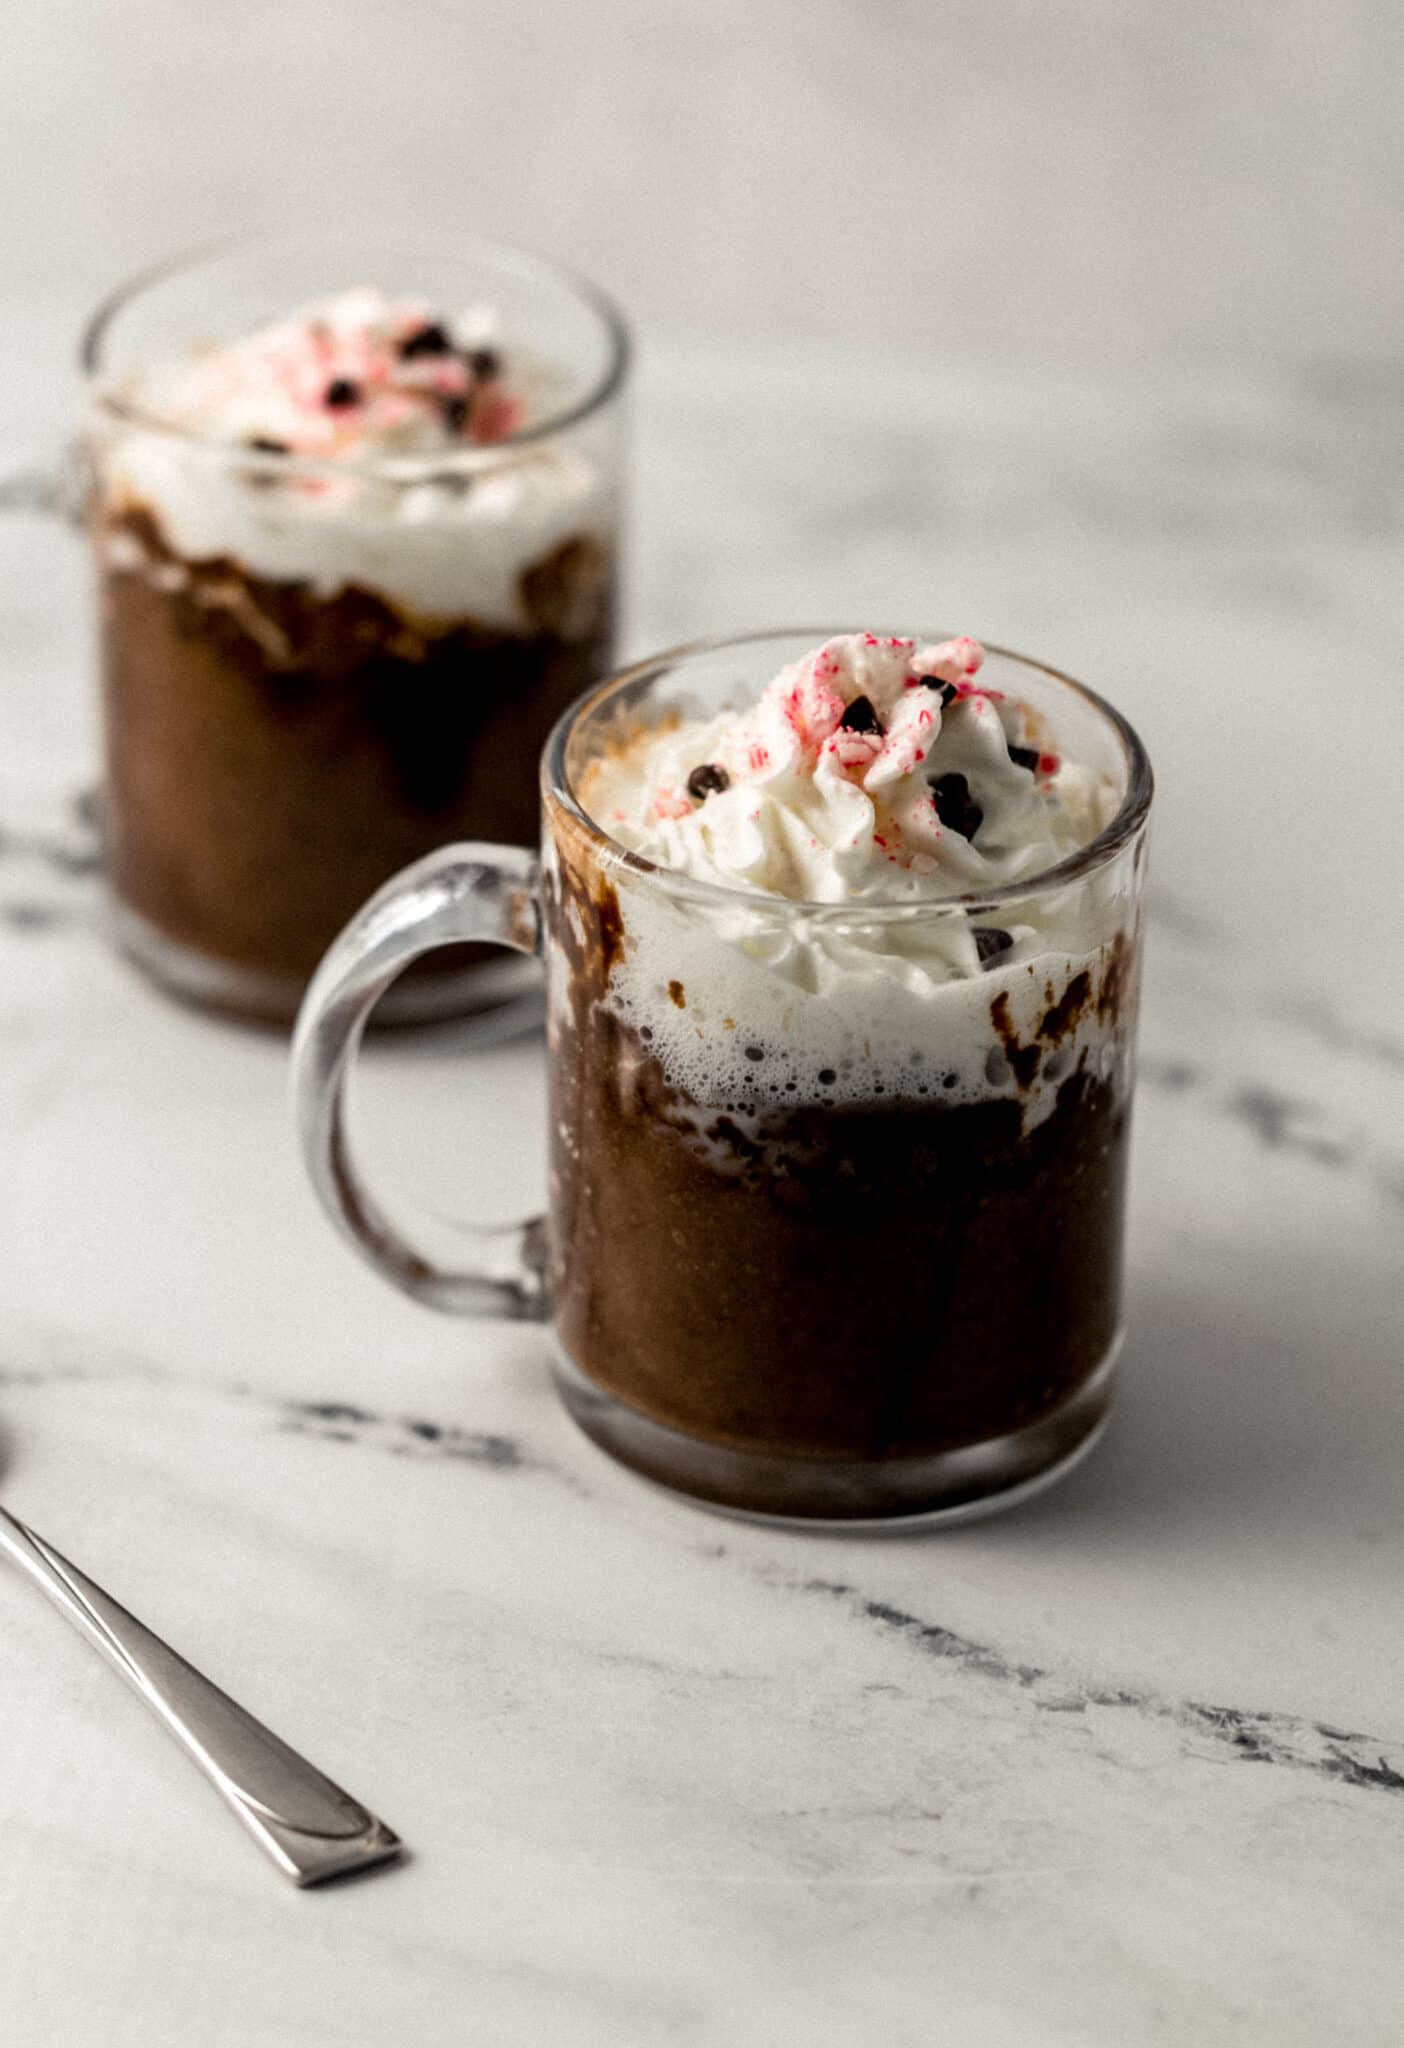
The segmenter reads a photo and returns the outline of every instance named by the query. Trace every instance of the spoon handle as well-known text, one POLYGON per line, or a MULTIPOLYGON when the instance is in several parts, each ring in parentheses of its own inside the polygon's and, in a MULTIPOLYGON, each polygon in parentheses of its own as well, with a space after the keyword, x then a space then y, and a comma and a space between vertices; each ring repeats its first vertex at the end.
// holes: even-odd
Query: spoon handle
POLYGON ((24 1524, 0 1508, 0 1546, 111 1663, 179 1741, 280 1871, 296 1885, 305 1886, 391 1858, 401 1850, 397 1835, 209 1681, 24 1524))

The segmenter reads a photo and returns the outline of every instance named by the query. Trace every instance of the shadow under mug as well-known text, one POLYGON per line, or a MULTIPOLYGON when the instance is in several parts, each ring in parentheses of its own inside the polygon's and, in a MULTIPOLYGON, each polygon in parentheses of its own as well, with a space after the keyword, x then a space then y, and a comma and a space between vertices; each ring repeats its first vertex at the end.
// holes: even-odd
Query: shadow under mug
POLYGON ((591 763, 638 727, 735 708, 827 634, 791 631, 684 647, 638 665, 586 697, 558 723, 542 761, 542 852, 472 843, 446 846, 393 879, 355 918, 318 969, 294 1033, 293 1092, 304 1160, 324 1208, 361 1255, 407 1295, 447 1312, 550 1321, 556 1382, 568 1412, 594 1441, 633 1470, 705 1504, 758 1518, 861 1525, 956 1519, 1014 1501, 1065 1471, 1091 1447, 1108 1413, 1121 1330, 1122 1228, 1151 772, 1141 743, 1117 712, 1068 677, 996 648, 981 675, 1050 720, 1067 755, 1108 778, 1120 802, 1101 836, 1053 869, 996 890, 928 903, 800 904, 695 881, 628 852, 590 815, 580 793, 591 763), (347 1082, 369 1014, 398 974, 429 951, 468 940, 543 956, 547 980, 550 1191, 546 1218, 436 1243, 429 1218, 406 1230, 381 1210, 347 1141, 347 1082), (992 928, 1011 943, 994 959, 973 935, 992 928))

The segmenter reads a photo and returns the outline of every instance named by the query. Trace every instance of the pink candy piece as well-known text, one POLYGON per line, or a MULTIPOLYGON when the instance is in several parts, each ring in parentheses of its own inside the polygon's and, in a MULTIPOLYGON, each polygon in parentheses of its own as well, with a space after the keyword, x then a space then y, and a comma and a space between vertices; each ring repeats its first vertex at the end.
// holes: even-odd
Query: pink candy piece
POLYGON ((472 418, 472 439, 483 445, 498 443, 510 438, 521 426, 524 410, 521 400, 492 388, 474 402, 472 418))
POLYGON ((920 675, 959 684, 977 673, 984 660, 984 651, 980 644, 966 635, 936 645, 923 651, 913 669, 920 675))
POLYGON ((875 762, 882 751, 884 743, 883 735, 872 732, 856 732, 840 727, 824 741, 820 750, 821 758, 832 759, 845 771, 865 770, 875 762))
POLYGON ((671 789, 657 791, 652 806, 655 816, 661 820, 677 820, 691 815, 694 807, 688 798, 671 789))
POLYGON ((466 396, 470 381, 466 367, 460 358, 453 355, 426 359, 422 364, 406 365, 415 371, 413 379, 405 379, 416 386, 421 385, 441 396, 466 396))
POLYGON ((838 672, 837 661, 822 648, 817 654, 797 664, 784 674, 789 686, 781 694, 781 707, 786 720, 804 751, 817 750, 838 728, 845 711, 845 700, 833 681, 838 672))
POLYGON ((937 727, 937 701, 930 689, 924 688, 903 694, 893 711, 881 751, 864 778, 864 787, 870 791, 887 786, 909 775, 924 762, 936 737, 937 727))

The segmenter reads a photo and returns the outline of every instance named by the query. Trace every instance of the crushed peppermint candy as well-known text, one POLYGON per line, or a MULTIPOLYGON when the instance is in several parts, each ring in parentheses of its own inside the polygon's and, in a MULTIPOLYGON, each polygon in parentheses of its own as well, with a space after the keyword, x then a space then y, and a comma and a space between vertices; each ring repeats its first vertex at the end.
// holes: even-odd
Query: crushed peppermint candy
POLYGON ((263 453, 338 459, 376 453, 449 453, 456 447, 493 445, 511 438, 525 422, 525 404, 513 390, 503 353, 484 344, 481 314, 454 321, 421 301, 392 299, 373 289, 356 289, 319 302, 224 346, 202 350, 176 365, 152 397, 172 422, 263 453))
MULTIPOLYGON (((1103 798, 1098 780, 1079 767, 1067 772, 1042 715, 981 679, 985 650, 968 636, 924 645, 911 638, 863 633, 833 639, 783 668, 747 708, 637 736, 597 773, 615 831, 625 843, 670 868, 800 901, 837 902, 868 896, 933 898, 1039 871, 1097 832, 1103 798)), ((989 927, 983 946, 999 944, 1003 928, 989 927)))

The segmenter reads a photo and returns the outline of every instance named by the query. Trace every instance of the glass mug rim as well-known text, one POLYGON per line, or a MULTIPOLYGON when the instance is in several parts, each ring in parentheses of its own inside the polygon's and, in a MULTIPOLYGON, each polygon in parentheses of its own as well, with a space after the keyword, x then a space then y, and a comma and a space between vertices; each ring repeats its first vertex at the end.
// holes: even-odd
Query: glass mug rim
POLYGON ((104 296, 80 331, 77 361, 90 405, 115 421, 279 475, 337 475, 363 479, 375 476, 409 484, 433 475, 498 467, 517 451, 554 438, 583 423, 608 405, 623 386, 633 355, 632 333, 618 303, 581 271, 537 252, 493 237, 470 233, 453 238, 466 257, 506 263, 573 298, 595 317, 607 344, 604 368, 579 400, 491 445, 447 453, 359 459, 316 456, 246 448, 175 422, 103 386, 103 351, 114 323, 130 305, 165 283, 220 259, 304 244, 334 248, 338 241, 373 240, 379 232, 411 245, 416 238, 384 224, 371 223, 354 231, 307 228, 264 234, 236 234, 193 245, 128 275, 104 296))
POLYGON ((702 905, 739 907, 780 917, 799 916, 820 926, 894 925, 1021 902, 1057 891, 1108 866, 1145 827, 1154 795, 1154 778, 1147 750, 1129 721, 1106 699, 1065 672, 992 641, 980 640, 985 651, 1049 678, 1084 701, 1110 725, 1121 746, 1127 773, 1126 793, 1113 818, 1092 840, 1055 864, 1022 879, 922 901, 869 899, 838 903, 784 898, 696 878, 651 860, 615 839, 587 810, 570 779, 569 746, 586 719, 633 686, 667 674, 699 656, 804 639, 814 646, 852 629, 834 626, 817 628, 791 627, 695 639, 646 658, 602 681, 563 713, 548 737, 541 759, 542 801, 557 803, 587 836, 602 857, 668 889, 675 897, 702 905))

